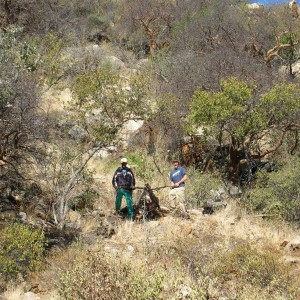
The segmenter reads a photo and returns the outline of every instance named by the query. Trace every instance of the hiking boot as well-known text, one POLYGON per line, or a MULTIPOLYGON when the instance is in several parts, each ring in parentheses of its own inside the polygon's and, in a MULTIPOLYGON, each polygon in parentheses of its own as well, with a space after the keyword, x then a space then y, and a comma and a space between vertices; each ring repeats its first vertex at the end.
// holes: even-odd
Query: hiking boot
POLYGON ((120 211, 116 211, 112 214, 121 219, 125 218, 124 217, 124 216, 120 211))

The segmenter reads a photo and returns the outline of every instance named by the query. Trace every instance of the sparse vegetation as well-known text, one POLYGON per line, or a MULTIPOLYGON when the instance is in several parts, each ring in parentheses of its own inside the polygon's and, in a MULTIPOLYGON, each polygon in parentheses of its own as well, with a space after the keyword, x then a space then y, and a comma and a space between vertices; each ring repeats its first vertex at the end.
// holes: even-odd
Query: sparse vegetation
POLYGON ((296 299, 299 293, 299 259, 289 257, 294 264, 287 263, 286 256, 292 255, 279 247, 298 234, 300 215, 300 195, 299 131, 300 127, 299 44, 299 10, 291 11, 286 4, 254 9, 237 0, 210 1, 120 0, 43 0, 0 0, 0 293, 6 289, 8 282, 38 279, 42 291, 59 290, 61 299, 196 299, 296 299), (134 199, 138 198, 146 182, 156 190, 161 206, 168 206, 169 169, 172 158, 179 158, 187 169, 186 202, 192 214, 189 220, 174 219, 162 211, 160 220, 138 223, 121 222, 112 212, 114 205, 114 190, 111 185, 111 177, 122 156, 126 156, 136 176, 138 189, 134 191, 134 199), (215 215, 205 216, 200 213, 204 203, 211 200, 224 201, 226 210, 215 215), (62 93, 67 94, 68 101, 63 104, 62 93), (38 269, 42 263, 45 271, 38 269))
POLYGON ((77 261, 74 261, 72 266, 63 273, 60 282, 60 289, 62 298, 67 300, 80 298, 83 299, 128 299, 137 298, 145 300, 152 299, 157 299, 163 289, 166 273, 162 270, 151 271, 138 265, 134 266, 131 263, 120 260, 115 261, 115 258, 109 256, 100 248, 97 252, 85 251, 77 261))

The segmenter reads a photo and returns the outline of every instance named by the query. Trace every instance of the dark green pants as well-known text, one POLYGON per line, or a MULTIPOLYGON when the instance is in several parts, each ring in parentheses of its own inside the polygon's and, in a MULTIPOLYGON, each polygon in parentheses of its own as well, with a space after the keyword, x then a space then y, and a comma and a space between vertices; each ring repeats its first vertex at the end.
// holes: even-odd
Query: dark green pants
POLYGON ((118 212, 121 208, 121 204, 123 196, 125 197, 128 210, 128 215, 131 217, 135 216, 134 215, 132 204, 132 191, 127 191, 129 190, 123 189, 122 188, 117 190, 115 205, 116 212, 117 210, 118 212))

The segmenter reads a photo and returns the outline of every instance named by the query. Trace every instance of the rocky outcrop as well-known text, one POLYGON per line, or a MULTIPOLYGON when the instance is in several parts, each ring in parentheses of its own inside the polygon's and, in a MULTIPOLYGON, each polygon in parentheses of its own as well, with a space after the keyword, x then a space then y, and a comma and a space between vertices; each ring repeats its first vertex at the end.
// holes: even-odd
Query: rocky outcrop
POLYGON ((286 244, 285 249, 289 254, 293 254, 295 256, 299 256, 300 258, 300 236, 297 236, 286 244))
POLYGON ((286 254, 284 258, 285 258, 285 262, 288 264, 296 264, 300 263, 300 236, 297 236, 291 240, 290 241, 286 240, 281 243, 281 246, 284 247, 286 254))

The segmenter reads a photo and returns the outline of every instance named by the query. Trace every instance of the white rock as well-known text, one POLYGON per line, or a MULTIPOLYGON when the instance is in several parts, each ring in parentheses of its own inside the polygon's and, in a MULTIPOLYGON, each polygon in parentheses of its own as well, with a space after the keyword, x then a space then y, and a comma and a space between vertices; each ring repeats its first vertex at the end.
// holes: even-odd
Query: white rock
POLYGON ((247 7, 252 10, 256 9, 260 9, 264 7, 263 6, 261 3, 252 3, 250 4, 246 4, 247 7))
POLYGON ((298 236, 293 239, 284 247, 285 249, 286 250, 290 252, 296 253, 300 255, 300 236, 298 236))
POLYGON ((143 120, 128 120, 124 125, 124 131, 129 132, 134 132, 138 130, 143 126, 144 122, 143 120))
POLYGON ((124 68, 125 66, 124 62, 118 58, 114 56, 107 56, 106 59, 112 66, 118 69, 124 68))
POLYGON ((134 247, 130 245, 127 245, 126 247, 126 251, 129 255, 133 255, 135 251, 134 247))
POLYGON ((23 295, 22 300, 40 300, 40 297, 39 297, 35 294, 32 292, 27 292, 23 295))
POLYGON ((180 286, 180 290, 177 293, 177 297, 181 297, 178 299, 188 299, 192 292, 192 289, 190 287, 186 286, 180 286))

